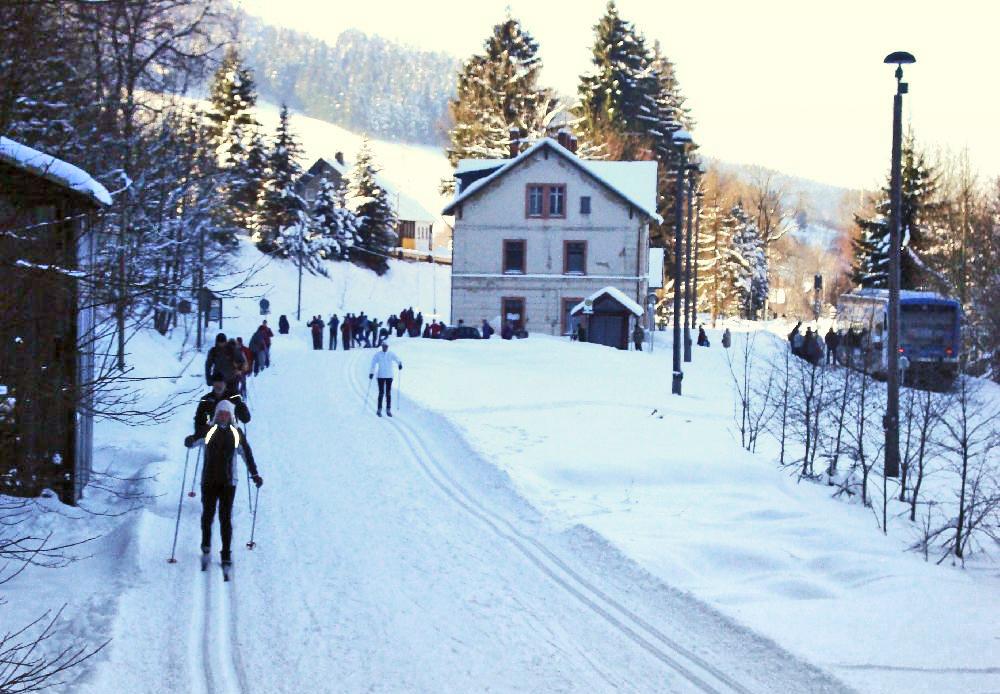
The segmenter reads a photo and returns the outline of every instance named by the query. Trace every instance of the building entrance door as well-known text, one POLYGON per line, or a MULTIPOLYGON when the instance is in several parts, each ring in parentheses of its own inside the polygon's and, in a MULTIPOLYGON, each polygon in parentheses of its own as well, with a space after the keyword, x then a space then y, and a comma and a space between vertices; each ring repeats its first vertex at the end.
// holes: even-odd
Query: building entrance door
POLYGON ((525 321, 525 301, 523 298, 509 297, 502 298, 501 314, 504 321, 510 324, 511 328, 515 331, 523 329, 525 321))

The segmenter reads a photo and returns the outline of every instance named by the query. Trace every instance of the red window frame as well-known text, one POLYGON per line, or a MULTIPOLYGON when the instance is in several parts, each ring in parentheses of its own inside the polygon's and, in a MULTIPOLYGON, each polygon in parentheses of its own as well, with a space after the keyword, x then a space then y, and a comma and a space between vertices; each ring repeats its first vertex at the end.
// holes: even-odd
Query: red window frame
POLYGON ((525 239, 504 239, 502 243, 502 274, 525 274, 527 263, 527 244, 525 239), (508 245, 515 243, 522 244, 522 267, 519 269, 508 267, 508 256, 507 251, 508 245))
POLYGON ((563 275, 586 276, 587 271, 588 242, 584 240, 564 240, 563 245, 563 275), (583 244, 583 267, 581 271, 570 271, 568 261, 569 257, 568 250, 569 244, 583 244))
POLYGON ((564 297, 561 301, 561 334, 566 335, 568 326, 567 322, 569 310, 584 300, 584 297, 576 298, 570 298, 564 297))
POLYGON ((525 189, 525 219, 565 219, 567 215, 568 198, 565 184, 557 184, 527 183, 525 189), (542 213, 539 215, 530 213, 530 207, 531 193, 532 189, 541 189, 542 195, 542 213), (562 210, 561 214, 552 214, 550 208, 551 196, 552 190, 559 190, 561 194, 562 210))

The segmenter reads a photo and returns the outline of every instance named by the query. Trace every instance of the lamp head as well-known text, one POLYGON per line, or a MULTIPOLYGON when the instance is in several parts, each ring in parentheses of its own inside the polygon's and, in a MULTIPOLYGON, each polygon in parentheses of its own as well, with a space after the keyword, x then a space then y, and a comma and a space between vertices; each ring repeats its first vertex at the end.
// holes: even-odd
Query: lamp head
POLYGON ((885 57, 884 62, 886 64, 895 64, 897 65, 912 64, 916 62, 915 57, 910 53, 903 51, 898 51, 892 53, 885 57))

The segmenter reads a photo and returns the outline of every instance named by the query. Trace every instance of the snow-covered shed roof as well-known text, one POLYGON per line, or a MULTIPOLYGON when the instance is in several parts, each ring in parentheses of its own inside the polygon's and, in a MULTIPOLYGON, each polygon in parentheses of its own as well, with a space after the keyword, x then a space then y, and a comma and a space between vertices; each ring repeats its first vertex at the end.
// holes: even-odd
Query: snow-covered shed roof
POLYGON ((72 191, 90 198, 94 201, 103 205, 110 205, 112 201, 106 188, 81 169, 69 163, 0 135, 0 160, 15 167, 42 177, 72 191))
POLYGON ((637 302, 630 298, 623 292, 617 288, 612 286, 607 286, 590 295, 572 308, 571 313, 574 315, 585 310, 589 301, 591 306, 602 296, 606 295, 612 298, 616 301, 621 304, 633 314, 637 316, 643 316, 643 309, 637 302))
POLYGON ((657 163, 653 161, 604 161, 583 159, 560 145, 553 138, 543 138, 526 149, 513 159, 487 160, 460 160, 455 174, 472 172, 497 167, 491 174, 473 182, 464 190, 458 193, 443 211, 442 214, 452 214, 456 205, 483 189, 544 147, 550 148, 658 223, 664 221, 656 211, 657 179, 657 163))

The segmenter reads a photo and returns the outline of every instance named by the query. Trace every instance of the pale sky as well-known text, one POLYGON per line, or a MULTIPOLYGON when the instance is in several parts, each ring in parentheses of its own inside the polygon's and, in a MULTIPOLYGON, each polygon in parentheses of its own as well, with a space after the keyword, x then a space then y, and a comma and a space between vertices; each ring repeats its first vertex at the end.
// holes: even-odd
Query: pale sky
MULTIPOLYGON (((788 173, 848 187, 875 187, 882 183, 889 166, 894 67, 881 64, 886 54, 900 49, 914 53, 917 63, 904 69, 911 93, 904 98, 904 117, 925 147, 969 148, 973 164, 983 176, 1000 176, 1000 53, 1000 0, 909 0, 706 0, 699 2, 619 0, 620 16, 635 23, 650 42, 659 39, 667 56, 674 61, 683 91, 698 123, 694 135, 706 154, 733 162, 765 165, 788 173)), ((594 25, 603 13, 607 0, 423 0, 419 2, 392 0, 242 0, 244 9, 269 21, 331 40, 348 27, 464 58, 481 49, 482 43, 508 7, 540 44, 544 84, 574 96, 579 75, 589 68, 594 25)))

